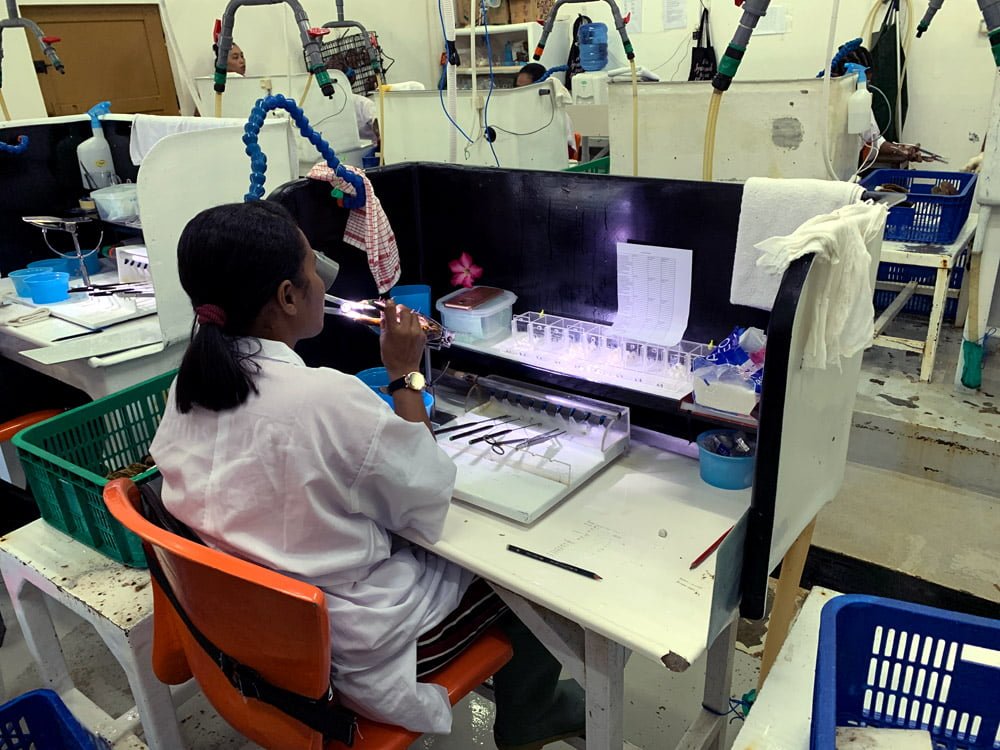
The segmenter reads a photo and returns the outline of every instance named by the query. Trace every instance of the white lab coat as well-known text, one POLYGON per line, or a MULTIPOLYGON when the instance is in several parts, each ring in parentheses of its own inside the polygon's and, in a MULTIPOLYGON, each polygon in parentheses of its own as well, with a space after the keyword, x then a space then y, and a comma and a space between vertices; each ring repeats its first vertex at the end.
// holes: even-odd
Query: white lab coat
POLYGON ((443 688, 416 682, 416 637, 441 621, 457 606, 473 575, 421 548, 405 546, 393 551, 389 531, 411 529, 432 542, 440 538, 457 470, 423 425, 401 420, 381 399, 355 377, 327 368, 310 368, 284 343, 260 340, 258 393, 238 408, 217 413, 195 406, 187 415, 177 412, 173 392, 150 450, 163 474, 162 502, 173 515, 193 528, 209 545, 323 588, 329 612, 334 682, 346 704, 363 715, 420 732, 449 733, 452 711, 443 688))
POLYGON ((374 128, 374 123, 377 119, 377 108, 375 103, 367 97, 356 94, 352 94, 355 110, 357 128, 359 133, 359 137, 363 140, 374 142, 376 141, 376 136, 374 128))

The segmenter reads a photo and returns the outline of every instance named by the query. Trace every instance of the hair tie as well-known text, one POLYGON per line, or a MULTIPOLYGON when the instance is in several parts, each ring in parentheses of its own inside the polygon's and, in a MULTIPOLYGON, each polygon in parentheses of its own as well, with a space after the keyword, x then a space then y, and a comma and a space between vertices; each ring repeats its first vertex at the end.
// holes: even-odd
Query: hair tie
POLYGON ((195 312, 197 316, 197 321, 200 325, 213 324, 224 328, 226 321, 226 313, 220 306, 212 304, 204 304, 195 308, 195 312))

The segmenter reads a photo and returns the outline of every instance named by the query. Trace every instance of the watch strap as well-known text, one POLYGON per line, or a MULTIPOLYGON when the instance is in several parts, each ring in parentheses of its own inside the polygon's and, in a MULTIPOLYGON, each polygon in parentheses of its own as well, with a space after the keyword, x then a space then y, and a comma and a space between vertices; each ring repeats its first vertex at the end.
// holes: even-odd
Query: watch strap
POLYGON ((392 394, 397 391, 406 387, 406 376, 405 376, 392 381, 387 385, 386 390, 388 394, 392 394))

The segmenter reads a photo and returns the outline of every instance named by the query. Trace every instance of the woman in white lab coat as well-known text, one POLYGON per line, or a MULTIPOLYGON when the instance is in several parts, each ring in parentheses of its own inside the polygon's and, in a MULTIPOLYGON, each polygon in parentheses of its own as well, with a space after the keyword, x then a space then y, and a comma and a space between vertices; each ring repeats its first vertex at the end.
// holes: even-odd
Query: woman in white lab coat
POLYGON ((456 467, 434 441, 417 382, 425 339, 414 312, 388 303, 382 326, 381 351, 390 379, 408 383, 394 392, 395 413, 360 380, 330 368, 308 368, 292 349, 299 340, 317 335, 323 327, 325 284, 317 273, 314 253, 289 214, 275 203, 259 202, 213 207, 194 217, 178 243, 178 275, 195 308, 197 323, 151 450, 164 479, 162 497, 165 507, 209 545, 323 588, 330 616, 333 681, 346 705, 365 716, 420 732, 448 733, 452 714, 443 688, 418 681, 418 676, 446 664, 479 629, 499 619, 514 641, 515 659, 495 676, 498 713, 494 728, 498 747, 533 750, 556 738, 580 734, 584 723, 582 690, 572 681, 558 683, 559 664, 472 574, 421 548, 403 543, 389 532, 411 529, 432 542, 441 536, 454 482, 456 467), (440 649, 441 624, 451 618, 450 632, 474 623, 449 654, 440 649))

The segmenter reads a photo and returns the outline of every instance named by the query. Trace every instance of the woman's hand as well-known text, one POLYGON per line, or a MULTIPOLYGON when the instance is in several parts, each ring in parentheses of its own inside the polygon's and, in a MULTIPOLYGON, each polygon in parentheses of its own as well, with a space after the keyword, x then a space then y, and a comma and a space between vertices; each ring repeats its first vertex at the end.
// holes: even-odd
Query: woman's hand
POLYGON ((418 315, 411 310, 390 300, 386 304, 382 317, 380 342, 382 362, 387 371, 390 381, 400 378, 411 372, 420 370, 424 350, 426 343, 426 336, 421 327, 418 315))

